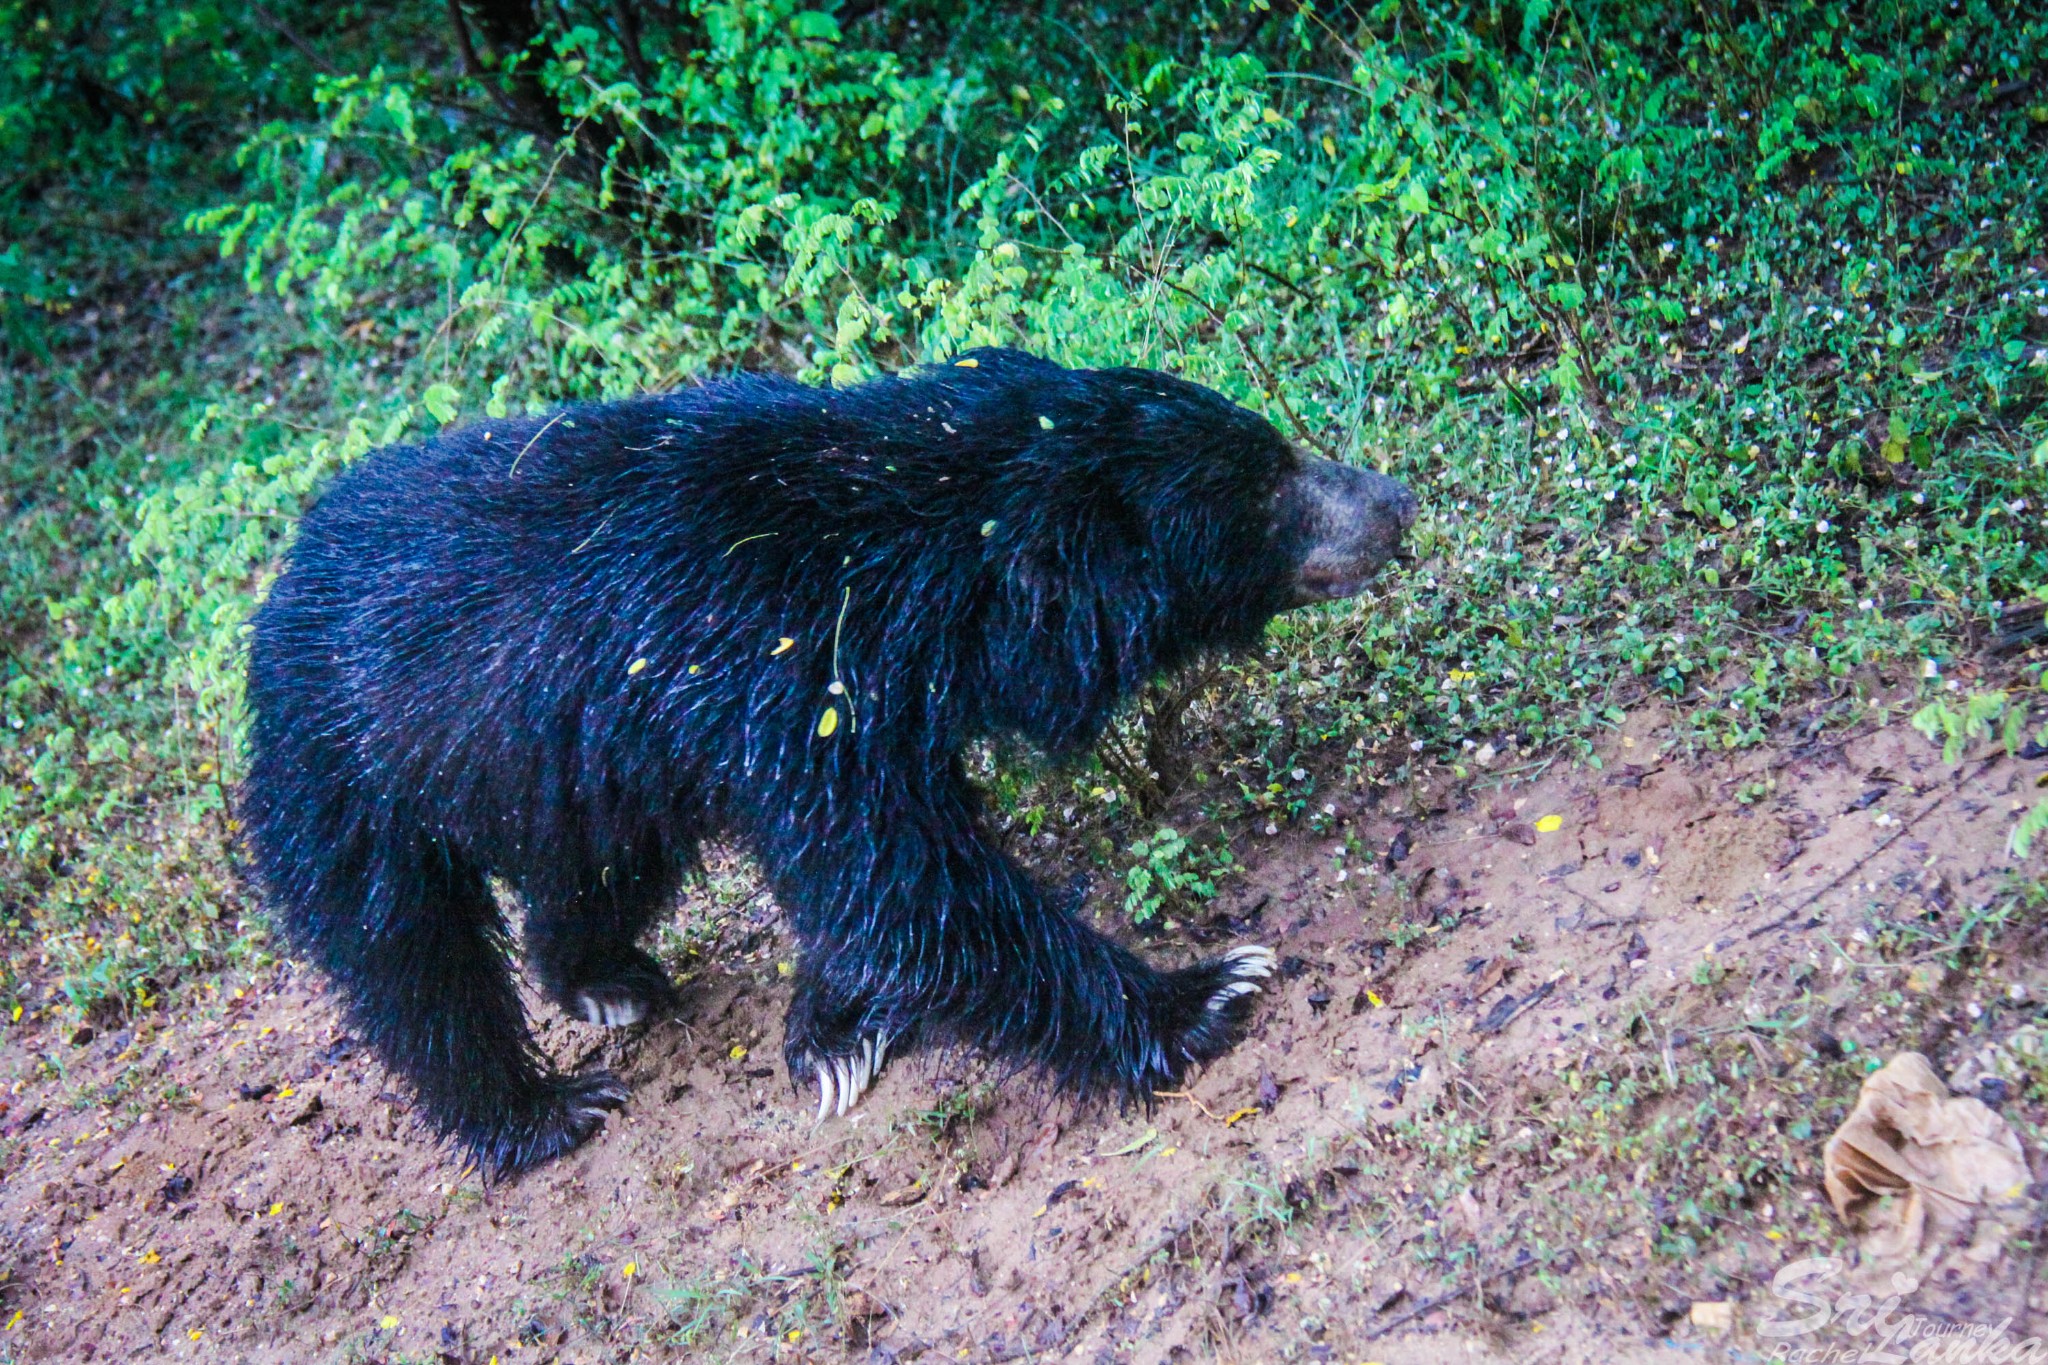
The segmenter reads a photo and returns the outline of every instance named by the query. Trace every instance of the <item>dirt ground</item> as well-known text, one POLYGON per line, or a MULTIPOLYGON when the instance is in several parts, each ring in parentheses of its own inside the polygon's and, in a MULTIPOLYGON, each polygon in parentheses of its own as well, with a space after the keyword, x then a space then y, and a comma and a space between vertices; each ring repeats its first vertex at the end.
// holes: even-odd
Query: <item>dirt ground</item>
MULTIPOLYGON (((634 1099, 586 1149, 516 1182, 490 1187, 421 1137, 392 1081, 344 1036, 310 973, 283 967, 162 1019, 77 1031, 18 1027, 4 1034, 0 1123, 0 1359, 257 1361, 1002 1360, 1609 1361, 1771 1358, 1772 1275, 1802 1256, 1854 1256, 1820 1189, 1821 1149, 1876 1059, 1911 1047, 1994 1103, 2022 1137, 2040 1191, 2044 1087, 1999 1062, 2040 1034, 2048 992, 2038 906, 2012 912, 2007 831, 2048 764, 1992 752, 1955 767, 1905 725, 1693 763, 1672 756, 1658 715, 1642 713, 1602 750, 1602 764, 1386 790, 1323 788, 1305 825, 1243 842, 1244 871, 1203 914, 1148 941, 1168 961, 1227 942, 1266 942, 1285 960, 1243 1046, 1150 1112, 1081 1111, 956 1056, 896 1060, 853 1117, 817 1125, 779 1063, 787 943, 765 903, 729 918, 717 943, 674 964, 689 982, 679 1014, 617 1035, 557 1019, 542 1040, 565 1063, 616 1067, 634 1099)), ((1902 1306, 1929 1321, 2048 1333, 2039 1225, 1986 1266, 1937 1257, 1919 1266, 1902 1306)), ((1791 1345, 1864 1349, 1873 1339, 1840 1313, 1791 1345)))

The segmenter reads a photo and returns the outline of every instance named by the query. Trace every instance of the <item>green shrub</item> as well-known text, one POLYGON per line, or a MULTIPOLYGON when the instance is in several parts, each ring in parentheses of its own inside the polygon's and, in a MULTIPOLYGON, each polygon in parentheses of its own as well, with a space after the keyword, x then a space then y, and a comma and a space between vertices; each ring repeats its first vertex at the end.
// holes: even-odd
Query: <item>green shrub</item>
POLYGON ((1128 851, 1134 860, 1125 873, 1127 892, 1123 907, 1134 922, 1143 923, 1163 911, 1178 910, 1186 912, 1202 901, 1213 899, 1217 892, 1216 878, 1232 869, 1235 862, 1227 849, 1204 851, 1196 848, 1172 827, 1159 827, 1151 837, 1133 842, 1128 851))
MULTIPOLYGON (((1585 741, 1645 695, 1673 702, 1700 744, 1752 744, 1794 704, 1855 716, 1882 673, 1937 667, 2048 578, 2045 239, 2048 21, 2006 5, 1907 0, 1874 10, 1808 1, 1720 15, 1674 4, 1401 6, 1281 15, 1220 4, 1082 13, 1014 7, 825 9, 697 2, 673 8, 566 4, 509 49, 462 53, 441 5, 346 13, 273 4, 263 25, 232 9, 123 13, 105 30, 42 31, 26 9, 0 9, 20 56, 0 79, 0 147, 21 147, 48 194, 1 198, 0 296, 35 364, 0 374, 0 467, 11 509, 0 604, 9 639, 0 734, 0 896, 12 924, 5 991, 19 996, 64 943, 60 973, 82 1003, 257 949, 225 871, 240 719, 240 628, 303 505, 332 471, 379 443, 469 417, 767 365, 838 383, 985 342, 1026 345, 1071 363, 1157 365, 1224 389, 1312 447, 1409 478, 1425 496, 1412 565, 1371 600, 1289 615, 1200 695, 1173 706, 1216 817, 1314 818, 1313 788, 1585 741), (230 263, 201 268, 177 235, 104 232, 109 213, 148 223, 179 215, 230 263), (121 72, 147 72, 125 112, 94 121, 88 96, 121 72), (157 281, 146 325, 85 327, 140 298, 135 279, 157 281), (220 93, 260 67, 241 104, 220 93)), ((1120 776, 1002 774, 998 794, 1035 823, 1133 847, 1120 776)), ((1156 838, 1116 863, 1141 914, 1164 892, 1156 838)))

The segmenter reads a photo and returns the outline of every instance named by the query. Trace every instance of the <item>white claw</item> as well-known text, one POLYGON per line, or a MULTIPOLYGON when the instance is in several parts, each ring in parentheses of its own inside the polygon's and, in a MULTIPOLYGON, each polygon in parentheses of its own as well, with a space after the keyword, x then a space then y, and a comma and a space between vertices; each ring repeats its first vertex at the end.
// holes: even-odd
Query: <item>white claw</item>
POLYGON ((816 1118, 816 1123, 822 1123, 832 1108, 834 1101, 834 1085, 832 1068, 828 1065, 822 1065, 817 1068, 817 1077, 820 1088, 821 1096, 816 1118))
POLYGON ((643 1003, 635 999, 613 1000, 588 992, 580 992, 576 999, 577 1010, 586 1022, 603 1027, 626 1027, 638 1022, 644 1015, 643 1003))
POLYGON ((1272 949, 1258 945, 1247 945, 1230 950, 1223 955, 1223 960, 1232 963, 1236 972, 1241 976, 1252 976, 1263 977, 1271 975, 1277 969, 1277 958, 1272 949))
POLYGON ((1211 1010, 1221 1007, 1232 999, 1258 992, 1261 988, 1256 982, 1248 980, 1238 980, 1230 983, 1219 989, 1212 998, 1210 1005, 1211 1010))
POLYGON ((887 1036, 870 1036, 861 1041, 859 1052, 853 1056, 832 1059, 814 1058, 820 1092, 817 1123, 834 1114, 844 1116, 856 1105, 881 1072, 889 1044, 887 1036))

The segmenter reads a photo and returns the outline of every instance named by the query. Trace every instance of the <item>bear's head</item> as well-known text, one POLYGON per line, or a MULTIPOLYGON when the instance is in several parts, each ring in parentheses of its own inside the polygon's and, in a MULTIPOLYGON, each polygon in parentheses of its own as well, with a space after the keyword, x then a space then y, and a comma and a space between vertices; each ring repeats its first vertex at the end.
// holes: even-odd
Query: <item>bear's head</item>
POLYGON ((1206 653, 1250 646, 1279 611, 1359 594, 1395 554, 1418 509, 1413 493, 1389 477, 1304 453, 1264 419, 1205 387, 1145 369, 1070 370, 1011 351, 976 351, 970 375, 951 381, 981 419, 1011 434, 990 476, 1001 502, 985 554, 992 599, 983 637, 983 722, 1061 751, 1090 744, 1120 702, 1147 681, 1206 653))

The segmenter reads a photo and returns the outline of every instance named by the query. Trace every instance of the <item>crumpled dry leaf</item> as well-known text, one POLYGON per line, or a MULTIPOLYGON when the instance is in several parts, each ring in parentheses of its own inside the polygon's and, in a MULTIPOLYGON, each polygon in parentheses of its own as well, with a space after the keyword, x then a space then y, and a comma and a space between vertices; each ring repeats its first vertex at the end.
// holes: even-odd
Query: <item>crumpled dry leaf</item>
POLYGON ((1862 1235, 1862 1251, 1873 1257, 1911 1256, 1932 1238, 1938 1243, 1959 1239, 1977 1225, 1968 1256, 1981 1262, 1996 1258, 2007 1235, 2023 1222, 2029 1174, 2021 1144, 2005 1120, 1975 1098, 1952 1096, 1926 1059, 1917 1053, 1903 1053, 1865 1080, 1854 1112, 1824 1147, 1824 1184, 1838 1214, 1862 1235))

